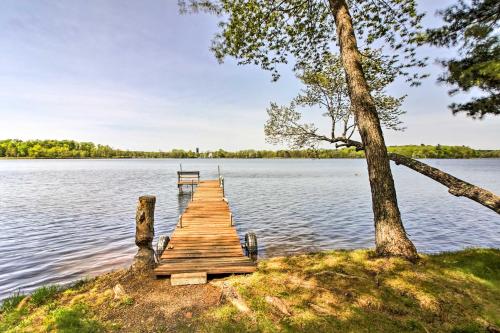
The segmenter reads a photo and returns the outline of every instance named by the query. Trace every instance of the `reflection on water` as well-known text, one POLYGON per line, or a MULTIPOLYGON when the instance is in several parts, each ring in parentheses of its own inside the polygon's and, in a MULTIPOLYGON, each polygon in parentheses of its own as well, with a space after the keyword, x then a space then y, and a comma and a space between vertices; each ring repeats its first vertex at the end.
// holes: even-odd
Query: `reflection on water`
MULTIPOLYGON (((156 195, 155 228, 156 235, 170 234, 190 198, 189 192, 179 196, 176 184, 179 160, 0 160, 0 290, 0 299, 18 288, 28 291, 43 284, 69 281, 128 265, 136 251, 134 242, 136 201, 140 195, 149 194, 156 195)), ((217 164, 221 165, 226 184, 226 190, 240 237, 250 230, 258 236, 260 257, 272 256, 334 248, 373 247, 373 226, 370 193, 364 160, 182 160, 183 167, 201 171, 202 178, 217 178, 217 164)), ((500 247, 500 219, 498 215, 469 200, 450 196, 444 187, 406 168, 393 166, 399 201, 406 229, 420 251, 429 252, 459 249, 472 246, 500 247)), ((500 160, 431 160, 427 162, 464 179, 500 194, 500 160)))
POLYGON ((178 201, 178 215, 181 215, 184 211, 188 204, 191 198, 191 191, 188 192, 184 191, 179 193, 177 197, 178 201))

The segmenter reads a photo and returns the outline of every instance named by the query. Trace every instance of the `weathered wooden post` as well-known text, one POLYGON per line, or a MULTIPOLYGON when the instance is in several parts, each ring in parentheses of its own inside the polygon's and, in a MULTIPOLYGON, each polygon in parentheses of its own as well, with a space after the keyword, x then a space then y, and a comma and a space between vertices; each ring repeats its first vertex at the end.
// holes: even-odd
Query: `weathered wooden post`
POLYGON ((194 181, 192 178, 191 183, 191 201, 193 201, 194 197, 194 181))
POLYGON ((222 187, 222 193, 223 197, 225 197, 225 193, 224 182, 224 177, 221 177, 220 180, 220 187, 222 187))
POLYGON ((147 195, 139 197, 136 214, 136 226, 135 243, 139 248, 132 265, 132 270, 142 272, 146 272, 154 268, 155 264, 154 255, 154 251, 152 245, 152 241, 154 237, 154 212, 156 197, 154 196, 147 195))

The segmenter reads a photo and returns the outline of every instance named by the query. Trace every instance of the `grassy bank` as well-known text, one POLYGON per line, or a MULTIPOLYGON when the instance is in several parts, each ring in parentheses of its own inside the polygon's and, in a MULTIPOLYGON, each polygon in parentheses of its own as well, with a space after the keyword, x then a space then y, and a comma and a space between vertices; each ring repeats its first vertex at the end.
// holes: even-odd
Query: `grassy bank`
POLYGON ((168 280, 158 280, 146 277, 138 278, 125 271, 113 272, 88 281, 82 281, 64 291, 52 286, 41 288, 29 297, 15 295, 2 304, 0 318, 0 331, 5 332, 114 332, 354 332, 492 332, 500 326, 500 249, 472 249, 458 252, 422 256, 421 262, 414 265, 399 259, 373 259, 369 250, 332 251, 260 261, 258 273, 245 276, 234 276, 211 281, 208 285, 171 287, 168 280))

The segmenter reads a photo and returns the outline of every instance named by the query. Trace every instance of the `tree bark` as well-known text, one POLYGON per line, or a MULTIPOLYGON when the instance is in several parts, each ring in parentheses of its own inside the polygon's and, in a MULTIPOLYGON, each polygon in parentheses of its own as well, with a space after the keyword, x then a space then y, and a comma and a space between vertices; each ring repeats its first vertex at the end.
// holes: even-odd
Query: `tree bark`
POLYGON ((345 70, 351 103, 365 151, 372 196, 372 205, 374 216, 376 247, 377 254, 381 256, 400 256, 413 261, 417 259, 418 255, 415 247, 408 237, 403 226, 397 202, 396 192, 386 148, 376 108, 361 65, 361 56, 357 44, 350 14, 345 0, 329 0, 330 7, 335 21, 342 62, 345 70))
POLYGON ((154 211, 156 199, 155 196, 141 196, 137 205, 136 218, 136 226, 135 243, 139 248, 132 265, 132 270, 139 272, 146 272, 155 267, 154 252, 152 245, 152 241, 154 237, 154 211))
MULTIPOLYGON (((449 193, 456 196, 463 196, 475 201, 492 210, 499 214, 500 214, 500 197, 494 193, 482 188, 464 181, 438 169, 419 161, 399 154, 388 152, 388 158, 396 163, 396 165, 403 165, 440 183, 449 188, 449 193)), ((364 150, 364 147, 362 143, 354 140, 347 139, 343 137, 339 137, 332 140, 328 140, 328 142, 344 142, 344 144, 338 145, 337 143, 336 147, 342 146, 349 147, 355 147, 357 151, 364 150)))
POLYGON ((436 168, 430 166, 417 160, 401 155, 394 153, 389 153, 388 157, 398 165, 403 165, 428 177, 440 183, 449 188, 449 193, 458 197, 463 196, 475 201, 491 209, 500 215, 500 196, 497 195, 489 191, 464 181, 455 177, 436 168))

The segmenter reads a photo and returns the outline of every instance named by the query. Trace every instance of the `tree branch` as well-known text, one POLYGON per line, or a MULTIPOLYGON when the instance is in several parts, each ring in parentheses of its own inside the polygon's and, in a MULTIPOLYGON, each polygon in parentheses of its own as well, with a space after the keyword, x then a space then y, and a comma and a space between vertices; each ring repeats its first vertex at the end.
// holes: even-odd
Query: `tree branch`
POLYGON ((362 143, 358 141, 352 140, 348 138, 344 137, 337 137, 332 140, 332 143, 342 142, 342 144, 336 144, 336 147, 355 147, 356 151, 359 151, 364 150, 364 147, 362 143))
MULTIPOLYGON (((398 165, 403 165, 442 184, 448 188, 448 192, 453 195, 458 197, 463 196, 475 201, 499 214, 500 214, 500 197, 494 193, 482 188, 464 181, 436 168, 414 159, 398 154, 389 152, 387 157, 398 165)), ((364 149, 363 145, 359 142, 340 137, 333 141, 342 142, 344 143, 336 145, 336 147, 348 147, 355 146, 357 151, 364 149)))
POLYGON ((390 160, 394 161, 397 165, 401 164, 430 178, 448 187, 450 195, 451 194, 458 197, 463 196, 475 201, 492 210, 499 214, 500 214, 500 196, 497 195, 489 191, 464 181, 455 177, 436 168, 430 166, 417 160, 393 153, 388 154, 390 160))

